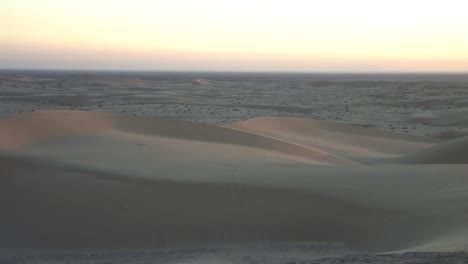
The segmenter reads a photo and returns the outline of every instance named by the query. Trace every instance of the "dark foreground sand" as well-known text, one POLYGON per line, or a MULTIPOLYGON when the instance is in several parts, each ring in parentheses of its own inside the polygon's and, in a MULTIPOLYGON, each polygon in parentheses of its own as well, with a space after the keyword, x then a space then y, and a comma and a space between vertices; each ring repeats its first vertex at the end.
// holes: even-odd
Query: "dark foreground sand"
MULTIPOLYGON (((276 117, 257 117, 239 114, 238 121, 213 118, 200 112, 181 115, 179 119, 193 119, 196 123, 157 117, 161 112, 152 104, 149 113, 139 111, 120 113, 129 105, 118 106, 119 96, 140 97, 165 98, 171 100, 191 101, 187 105, 194 107, 194 89, 210 89, 211 104, 203 104, 203 95, 197 103, 206 108, 220 108, 231 95, 205 79, 194 87, 173 80, 165 86, 160 81, 148 81, 81 75, 64 79, 42 80, 22 76, 4 77, 1 98, 5 117, 0 120, 0 246, 0 260, 9 263, 377 263, 467 263, 468 235, 468 138, 464 136, 464 83, 452 86, 453 98, 449 100, 441 94, 421 95, 422 100, 433 102, 430 118, 424 110, 413 112, 413 116, 422 116, 425 124, 401 116, 388 122, 415 122, 415 128, 400 132, 378 125, 388 121, 374 119, 376 106, 366 106, 364 94, 359 99, 360 122, 352 118, 340 120, 310 120, 291 116, 291 109, 276 117), (47 96, 69 99, 71 103, 56 108, 77 108, 81 110, 95 110, 108 104, 111 112, 56 110, 25 112, 25 104, 53 108, 54 103, 39 104, 47 96), (146 85, 158 82, 158 90, 130 95, 140 82, 146 85), (455 97, 460 103, 450 111, 441 106, 441 101, 453 106, 455 97), (42 82, 62 84, 40 91, 42 82), (187 89, 172 90, 173 85, 185 85, 187 89), (73 106, 82 96, 90 99, 73 106), (102 97, 102 91, 108 91, 109 97, 102 97), (218 106, 211 103, 217 100, 221 102, 218 106), (96 106, 96 98, 103 100, 96 106)), ((343 98, 335 88, 318 89, 323 97, 343 98)), ((418 83, 422 90, 426 82, 438 86, 439 80, 418 83)), ((212 115, 228 117, 235 110, 220 113, 212 115)), ((379 104, 391 113, 395 107, 379 104)), ((365 84, 346 81, 358 88, 365 84)), ((267 110, 278 106, 271 101, 267 110)), ((387 93, 398 91, 383 87, 387 93)), ((258 103, 255 109, 268 105, 258 103)))
MULTIPOLYGON (((299 246, 302 250, 293 250, 283 245, 283 250, 278 250, 278 247, 264 248, 260 250, 234 249, 201 249, 167 250, 103 251, 48 251, 30 252, 22 251, 13 253, 10 249, 9 254, 4 254, 1 259, 2 263, 46 263, 50 264, 67 263, 133 263, 137 264, 146 263, 224 263, 241 263, 245 264, 272 263, 295 264, 337 264, 341 263, 352 264, 372 263, 379 264, 393 264, 397 263, 414 264, 466 264, 468 260, 468 252, 412 252, 397 254, 349 254, 339 257, 327 257, 327 252, 320 248, 304 248, 304 244, 299 246)), ((333 249, 333 245, 328 245, 328 250, 333 249)), ((298 245, 293 245, 296 249, 298 245)))

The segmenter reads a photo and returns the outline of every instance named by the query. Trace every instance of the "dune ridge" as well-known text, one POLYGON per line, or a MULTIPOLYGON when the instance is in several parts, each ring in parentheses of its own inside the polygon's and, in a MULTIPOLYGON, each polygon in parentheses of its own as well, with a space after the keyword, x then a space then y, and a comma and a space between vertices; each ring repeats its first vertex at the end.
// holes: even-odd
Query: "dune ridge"
POLYGON ((268 117, 266 118, 256 118, 227 125, 226 127, 238 130, 276 138, 288 139, 290 141, 299 144, 321 149, 328 150, 346 157, 360 160, 369 158, 397 156, 409 153, 426 148, 440 141, 432 139, 385 132, 368 128, 364 128, 331 122, 321 121, 307 120, 296 118, 288 118, 268 117))
POLYGON ((409 154, 395 159, 394 162, 398 162, 406 164, 468 164, 468 137, 463 137, 461 138, 454 139, 447 142, 441 143, 427 149, 414 153, 409 154))
POLYGON ((34 144, 50 138, 64 137, 68 135, 73 135, 99 133, 126 134, 138 134, 161 137, 177 138, 187 140, 236 145, 264 149, 299 157, 325 164, 351 164, 352 162, 324 151, 315 149, 278 139, 217 127, 166 119, 162 119, 135 117, 130 118, 125 115, 119 115, 108 113, 96 113, 73 111, 42 111, 34 113, 27 113, 18 118, 12 117, 4 120, 0 125, 0 145, 4 148, 14 148, 21 145, 34 144))
POLYGON ((238 243, 249 241, 314 241, 343 243, 352 248, 379 252, 417 249, 421 251, 467 250, 468 188, 468 164, 462 155, 466 155, 466 138, 442 143, 438 140, 399 135, 332 123, 281 118, 262 118, 231 124, 224 128, 187 122, 104 113, 69 111, 44 111, 0 119, 0 200, 3 216, 0 220, 1 245, 47 248, 129 248, 162 247, 203 244, 238 243), (385 158, 384 164, 366 162, 385 158))

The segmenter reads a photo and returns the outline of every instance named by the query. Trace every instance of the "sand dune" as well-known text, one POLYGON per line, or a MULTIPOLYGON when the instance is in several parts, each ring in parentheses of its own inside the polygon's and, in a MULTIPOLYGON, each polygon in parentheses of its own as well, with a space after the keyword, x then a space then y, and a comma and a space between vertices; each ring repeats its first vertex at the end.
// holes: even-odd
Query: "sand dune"
POLYGON ((406 154, 429 147, 439 141, 431 139, 400 134, 391 133, 370 129, 330 122, 299 119, 300 118, 271 118, 258 118, 227 125, 227 127, 234 129, 274 138, 278 138, 310 147, 329 151, 347 158, 358 160, 372 159, 380 157, 400 156, 406 154))
POLYGON ((5 81, 20 82, 20 83, 24 82, 26 83, 38 81, 38 79, 31 76, 29 76, 18 74, 12 74, 10 75, 0 75, 0 81, 5 81))
POLYGON ((128 86, 135 85, 137 86, 143 82, 137 79, 128 78, 111 76, 104 76, 86 73, 86 74, 73 75, 63 78, 58 81, 58 86, 61 87, 71 88, 76 87, 92 87, 113 86, 128 86))
POLYGON ((117 138, 123 141, 137 140, 145 136, 151 140, 155 140, 164 145, 167 140, 178 141, 201 142, 217 145, 224 148, 233 148, 241 146, 245 148, 268 150, 279 155, 291 156, 319 164, 348 164, 352 162, 320 150, 310 148, 276 139, 228 129, 217 127, 166 119, 151 119, 139 117, 132 117, 107 113, 98 113, 71 111, 48 111, 23 114, 18 118, 14 117, 5 119, 0 125, 0 143, 3 148, 13 148, 23 145, 38 144, 45 140, 65 137, 71 135, 92 135, 98 137, 104 137, 98 133, 105 133, 113 138, 117 138))
POLYGON ((457 127, 465 127, 468 123, 467 112, 464 107, 456 111, 444 111, 437 115, 428 115, 421 117, 414 118, 410 119, 410 122, 419 123, 425 123, 430 124, 434 126, 447 127, 453 126, 457 127))
POLYGON ((447 142, 439 144, 427 149, 398 158, 395 160, 407 164, 468 164, 468 137, 463 137, 457 139, 451 140, 447 142))
POLYGON ((433 135, 434 138, 445 139, 445 140, 450 139, 454 139, 468 136, 468 130, 466 129, 449 129, 433 135))
POLYGON ((225 128, 164 119, 156 119, 106 113, 67 111, 46 111, 19 115, 0 120, 0 202, 2 210, 0 221, 0 244, 8 246, 50 248, 133 248, 225 244, 258 241, 314 241, 343 243, 350 248, 380 252, 412 249, 433 251, 468 249, 468 191, 466 138, 444 143, 429 139, 387 133, 374 130, 332 123, 279 118, 256 119, 230 125, 225 128), (369 159, 387 159, 386 164, 365 165, 369 159))

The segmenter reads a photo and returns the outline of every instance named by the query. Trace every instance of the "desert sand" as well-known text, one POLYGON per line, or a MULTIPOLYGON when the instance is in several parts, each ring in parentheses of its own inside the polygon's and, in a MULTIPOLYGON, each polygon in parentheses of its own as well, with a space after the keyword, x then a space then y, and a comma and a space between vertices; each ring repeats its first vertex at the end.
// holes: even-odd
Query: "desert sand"
POLYGON ((468 246, 468 141, 467 132, 468 76, 320 76, 305 80, 298 77, 225 77, 221 80, 201 78, 173 79, 147 79, 102 75, 43 76, 35 77, 9 74, 1 77, 0 94, 2 117, 0 121, 0 235, 1 255, 4 260, 57 263, 65 259, 70 261, 141 263, 148 261, 159 263, 340 263, 422 261, 418 263, 466 263, 468 246))

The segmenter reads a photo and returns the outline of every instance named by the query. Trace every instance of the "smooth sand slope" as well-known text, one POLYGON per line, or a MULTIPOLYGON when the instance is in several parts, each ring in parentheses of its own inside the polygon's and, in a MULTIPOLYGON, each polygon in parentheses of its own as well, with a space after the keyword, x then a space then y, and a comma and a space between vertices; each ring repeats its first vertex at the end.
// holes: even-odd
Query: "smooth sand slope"
POLYGON ((269 117, 267 118, 257 118, 227 125, 226 127, 255 134, 288 141, 313 148, 319 149, 352 159, 362 160, 383 157, 388 157, 399 156, 419 150, 424 149, 438 142, 433 139, 384 132, 371 129, 323 121, 308 120, 296 118, 285 118, 269 117))
POLYGON ((332 123, 281 118, 261 118, 219 127, 172 120, 147 118, 107 113, 64 111, 45 111, 17 115, 0 120, 0 206, 2 213, 0 220, 0 244, 7 246, 48 248, 134 248, 223 244, 262 241, 314 241, 343 243, 350 248, 380 252, 403 250, 438 251, 468 249, 468 150, 465 138, 444 142, 332 123))

